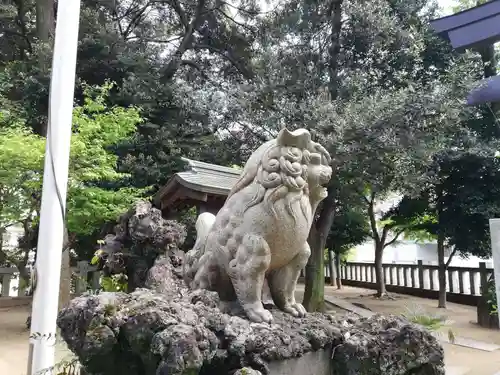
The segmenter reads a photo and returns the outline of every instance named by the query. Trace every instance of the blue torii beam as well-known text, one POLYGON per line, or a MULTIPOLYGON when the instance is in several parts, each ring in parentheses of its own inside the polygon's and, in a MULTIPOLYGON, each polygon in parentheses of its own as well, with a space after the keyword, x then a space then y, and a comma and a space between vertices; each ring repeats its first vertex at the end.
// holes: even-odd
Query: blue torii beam
POLYGON ((457 50, 463 50, 482 46, 494 43, 500 40, 500 0, 494 0, 487 3, 444 17, 430 21, 431 27, 442 37, 450 41, 451 45, 457 50))
POLYGON ((467 98, 467 104, 471 106, 480 104, 489 103, 500 102, 500 76, 493 76, 480 81, 477 87, 470 92, 467 98))

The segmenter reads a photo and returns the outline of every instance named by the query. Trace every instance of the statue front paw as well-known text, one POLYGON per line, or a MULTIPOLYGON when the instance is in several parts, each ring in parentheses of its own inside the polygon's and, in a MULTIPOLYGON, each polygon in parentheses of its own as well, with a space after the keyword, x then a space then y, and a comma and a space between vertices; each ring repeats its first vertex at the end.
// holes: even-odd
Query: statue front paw
POLYGON ((243 306, 248 319, 254 322, 259 323, 270 323, 273 319, 272 315, 269 310, 264 309, 263 305, 259 302, 260 303, 248 304, 243 306))
POLYGON ((221 312, 229 315, 238 315, 244 313, 238 301, 220 301, 219 304, 219 308, 221 312))
POLYGON ((307 313, 306 309, 304 308, 302 304, 298 303, 295 303, 291 304, 287 304, 283 307, 283 311, 292 315, 296 317, 304 317, 307 313))

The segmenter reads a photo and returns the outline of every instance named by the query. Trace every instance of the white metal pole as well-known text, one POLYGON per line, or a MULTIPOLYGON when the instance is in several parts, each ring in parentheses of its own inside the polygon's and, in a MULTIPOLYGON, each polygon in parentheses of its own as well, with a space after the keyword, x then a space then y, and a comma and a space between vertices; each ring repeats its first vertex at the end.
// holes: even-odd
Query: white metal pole
POLYGON ((36 285, 33 298, 28 375, 33 375, 41 373, 54 374, 50 369, 54 366, 56 323, 58 308, 59 287, 64 225, 63 211, 65 213, 72 120, 80 8, 80 0, 63 0, 57 2, 57 21, 56 25, 50 89, 49 120, 45 158, 37 258, 35 268, 36 285))

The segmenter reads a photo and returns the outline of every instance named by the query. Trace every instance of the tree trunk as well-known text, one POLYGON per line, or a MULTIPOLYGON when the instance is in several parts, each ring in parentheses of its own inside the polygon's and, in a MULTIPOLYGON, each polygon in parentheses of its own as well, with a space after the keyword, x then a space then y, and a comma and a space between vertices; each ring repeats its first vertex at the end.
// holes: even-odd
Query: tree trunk
POLYGON ((322 250, 318 232, 315 227, 312 227, 309 236, 308 242, 311 248, 311 255, 306 266, 305 275, 305 288, 303 304, 307 311, 312 312, 323 311, 324 307, 324 254, 322 250))
MULTIPOLYGON (((305 308, 310 312, 323 310, 324 304, 324 251, 329 231, 334 219, 335 209, 335 196, 333 188, 328 188, 328 197, 322 202, 320 214, 318 219, 312 226, 309 236, 309 244, 311 248, 311 255, 306 267, 304 300, 303 303, 305 308)), ((338 96, 339 87, 338 80, 340 45, 340 37, 342 24, 341 21, 342 0, 332 0, 328 13, 331 20, 331 28, 330 43, 328 51, 329 55, 328 63, 329 67, 329 85, 330 99, 335 100, 338 96)))
POLYGON ((438 229, 437 232, 437 244, 438 266, 438 275, 439 293, 438 308, 446 308, 446 265, 444 260, 445 252, 445 234, 443 231, 441 223, 442 217, 442 202, 443 192, 442 187, 438 185, 436 189, 436 208, 438 229))
POLYGON ((329 56, 328 66, 329 70, 329 83, 328 87, 331 100, 335 100, 338 96, 339 92, 339 81, 338 77, 339 67, 339 56, 341 48, 341 43, 340 38, 342 27, 342 6, 343 0, 331 0, 329 14, 331 21, 331 27, 330 42, 328 50, 329 56))
POLYGON ((370 197, 371 198, 367 199, 368 205, 368 213, 370 225, 371 230, 373 239, 375 244, 375 272, 377 288, 377 296, 380 297, 384 296, 387 294, 385 282, 385 277, 383 269, 383 265, 382 261, 383 255, 383 251, 385 247, 385 243, 388 231, 388 227, 385 226, 382 231, 382 235, 380 235, 378 229, 376 221, 376 217, 374 208, 376 192, 372 192, 370 197))
POLYGON ((335 285, 336 287, 336 275, 333 261, 332 256, 332 252, 329 248, 328 250, 328 264, 330 275, 330 285, 334 287, 335 285))
POLYGON ((382 260, 383 256, 383 245, 376 242, 375 251, 375 269, 377 288, 377 296, 380 297, 384 296, 387 294, 385 281, 385 277, 384 273, 382 260))
POLYGON ((335 255, 335 263, 336 275, 337 279, 336 281, 337 285, 337 289, 342 289, 341 271, 341 267, 340 254, 337 252, 335 255))
POLYGON ((322 311, 324 307, 324 251, 328 233, 333 222, 335 210, 334 205, 335 201, 333 196, 333 192, 329 192, 329 196, 325 200, 322 205, 320 214, 318 219, 311 228, 308 241, 311 251, 311 255, 306 266, 305 279, 305 288, 303 304, 307 311, 311 312, 318 311, 322 311))
POLYGON ((36 0, 36 28, 37 36, 40 41, 45 43, 49 43, 53 39, 55 31, 55 17, 54 10, 55 4, 54 0, 36 0))
POLYGON ((447 284, 446 279, 446 265, 444 259, 445 252, 444 241, 444 236, 441 229, 438 234, 437 242, 438 262, 438 269, 439 291, 439 295, 438 308, 446 308, 446 288, 447 284))
POLYGON ((483 63, 484 77, 487 78, 497 75, 497 60, 495 51, 494 44, 490 44, 480 49, 479 48, 479 52, 483 63))
MULTIPOLYGON (((55 0, 35 0, 36 20, 36 35, 40 44, 51 50, 55 34, 55 0)), ((39 69, 43 72, 49 72, 51 65, 51 53, 39 54, 37 62, 39 69)), ((44 118, 40 120, 40 122, 37 127, 36 132, 42 136, 46 137, 48 129, 49 105, 45 109, 44 118)))

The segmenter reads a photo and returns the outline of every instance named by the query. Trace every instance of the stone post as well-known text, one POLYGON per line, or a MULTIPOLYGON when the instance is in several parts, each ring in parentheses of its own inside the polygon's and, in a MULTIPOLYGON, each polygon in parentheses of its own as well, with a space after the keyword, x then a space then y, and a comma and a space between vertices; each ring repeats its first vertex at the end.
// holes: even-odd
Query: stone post
POLYGON ((89 270, 89 265, 87 261, 79 261, 78 264, 78 271, 76 283, 75 288, 75 295, 78 296, 84 293, 87 289, 87 277, 89 270))
POLYGON ((92 274, 92 282, 91 286, 92 290, 98 290, 100 287, 100 282, 101 272, 96 270, 94 270, 92 274))
MULTIPOLYGON (((494 273, 495 285, 496 289, 497 305, 500 301, 500 219, 496 218, 497 219, 491 219, 489 220, 492 251, 494 273)), ((498 314, 499 323, 500 325, 500 314, 498 314)))
POLYGON ((62 253, 61 266, 61 275, 59 291, 59 299, 58 310, 60 310, 64 307, 70 302, 71 296, 71 282, 72 272, 70 266, 70 254, 69 249, 65 249, 62 253))
POLYGON ((2 278, 2 282, 1 297, 9 297, 10 295, 10 290, 11 274, 3 274, 2 278))

